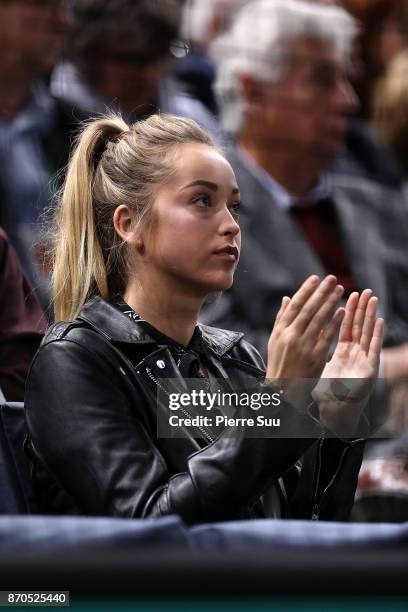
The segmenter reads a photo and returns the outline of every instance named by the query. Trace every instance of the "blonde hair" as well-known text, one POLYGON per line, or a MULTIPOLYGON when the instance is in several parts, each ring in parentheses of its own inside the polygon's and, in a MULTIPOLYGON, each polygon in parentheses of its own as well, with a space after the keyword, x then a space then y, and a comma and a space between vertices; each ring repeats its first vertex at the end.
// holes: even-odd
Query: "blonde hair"
POLYGON ((70 320, 76 318, 86 301, 95 294, 107 299, 125 288, 129 272, 129 254, 114 228, 113 217, 115 209, 123 203, 133 211, 135 228, 142 224, 150 225, 153 199, 153 187, 168 179, 175 170, 174 157, 168 154, 179 144, 196 143, 215 146, 210 136, 192 120, 171 115, 154 115, 142 121, 129 125, 119 116, 111 115, 89 122, 78 135, 70 160, 57 212, 52 283, 55 320, 70 320))

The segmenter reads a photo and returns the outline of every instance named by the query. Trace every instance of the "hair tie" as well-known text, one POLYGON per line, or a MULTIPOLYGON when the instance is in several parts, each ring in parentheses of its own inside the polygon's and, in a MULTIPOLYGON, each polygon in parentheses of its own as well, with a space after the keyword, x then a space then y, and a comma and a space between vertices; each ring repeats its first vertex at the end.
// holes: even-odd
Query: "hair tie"
POLYGON ((94 155, 94 172, 97 168, 110 142, 111 143, 117 144, 123 135, 127 133, 127 130, 123 130, 119 133, 115 133, 108 136, 95 148, 94 155))

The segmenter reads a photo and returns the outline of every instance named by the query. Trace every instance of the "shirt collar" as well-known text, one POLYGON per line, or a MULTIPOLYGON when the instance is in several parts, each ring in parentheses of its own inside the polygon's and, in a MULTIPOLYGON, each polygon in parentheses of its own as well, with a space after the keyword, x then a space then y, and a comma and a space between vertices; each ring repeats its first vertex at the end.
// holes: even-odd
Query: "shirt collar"
POLYGON ((237 146, 237 150, 240 160, 251 174, 254 176, 271 195, 278 208, 284 211, 287 211, 294 207, 299 206, 305 207, 314 205, 330 196, 330 190, 325 175, 321 176, 317 184, 302 201, 291 194, 263 168, 255 160, 243 147, 237 146))
POLYGON ((51 76, 50 87, 51 92, 57 99, 62 99, 73 106, 77 106, 90 112, 97 113, 106 113, 108 108, 104 101, 91 89, 82 77, 76 66, 72 62, 65 61, 56 65, 51 76))
POLYGON ((154 327, 144 319, 130 307, 120 295, 118 295, 113 298, 113 305, 131 320, 140 324, 152 338, 160 344, 167 345, 175 349, 184 350, 193 350, 198 353, 202 352, 202 334, 200 328, 196 326, 192 337, 187 347, 182 346, 176 341, 154 327))
MULTIPOLYGON (((100 296, 95 296, 88 301, 83 308, 78 318, 85 321, 92 327, 111 341, 121 343, 132 343, 136 342, 144 344, 154 344, 158 341, 153 338, 144 325, 136 319, 131 319, 127 314, 119 318, 114 314, 118 312, 114 305, 104 300, 100 296)), ((199 324, 199 330, 206 345, 209 348, 218 356, 222 356, 235 346, 243 336, 243 333, 230 331, 199 324)))

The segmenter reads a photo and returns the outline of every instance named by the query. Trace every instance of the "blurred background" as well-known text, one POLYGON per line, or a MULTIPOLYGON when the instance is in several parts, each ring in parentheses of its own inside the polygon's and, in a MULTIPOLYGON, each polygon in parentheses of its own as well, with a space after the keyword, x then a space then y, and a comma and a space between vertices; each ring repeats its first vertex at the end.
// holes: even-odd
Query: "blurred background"
MULTIPOLYGON (((262 353, 280 298, 294 290, 309 273, 336 273, 349 292, 371 286, 383 305, 387 331, 381 375, 385 385, 386 416, 382 417, 379 437, 392 438, 369 460, 378 444, 371 444, 361 475, 359 494, 363 501, 354 517, 380 516, 382 504, 364 501, 367 491, 392 491, 408 495, 408 390, 408 154, 408 0, 348 0, 340 1, 256 0, 0 0, 0 318, 0 387, 6 400, 23 400, 26 371, 47 324, 51 321, 50 286, 53 212, 75 135, 82 122, 114 108, 131 122, 160 111, 192 117, 224 146, 244 195, 242 263, 232 292, 204 309, 203 321, 245 331, 262 353), (257 295, 256 306, 247 295, 257 295), (329 202, 318 217, 322 202, 329 202)), ((385 518, 408 519, 406 497, 404 502, 385 501, 385 518)))

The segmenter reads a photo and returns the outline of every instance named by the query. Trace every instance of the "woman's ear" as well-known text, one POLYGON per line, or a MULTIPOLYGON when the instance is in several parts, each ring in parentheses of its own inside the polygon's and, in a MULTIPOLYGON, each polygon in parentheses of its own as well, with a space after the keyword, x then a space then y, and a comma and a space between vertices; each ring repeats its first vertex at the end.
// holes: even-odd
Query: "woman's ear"
POLYGON ((135 231, 133 225, 133 217, 131 211, 127 205, 121 205, 116 208, 113 217, 113 221, 115 230, 122 240, 128 244, 134 245, 141 255, 144 251, 144 243, 139 231, 135 231))

